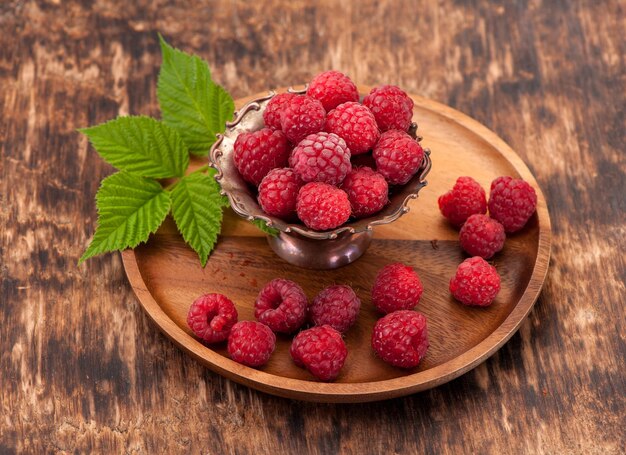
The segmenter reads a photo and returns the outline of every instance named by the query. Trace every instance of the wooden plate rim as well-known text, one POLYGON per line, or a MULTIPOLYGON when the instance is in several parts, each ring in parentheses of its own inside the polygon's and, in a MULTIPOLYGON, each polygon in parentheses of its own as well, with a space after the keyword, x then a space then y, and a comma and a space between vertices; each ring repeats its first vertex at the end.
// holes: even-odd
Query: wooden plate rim
MULTIPOLYGON (((170 319, 150 293, 140 271, 134 250, 127 250, 121 253, 126 274, 136 296, 144 310, 161 331, 183 350, 215 372, 244 385, 279 396, 317 402, 364 402, 392 398, 425 390, 442 384, 458 377, 493 355, 518 329, 531 310, 539 295, 547 274, 551 250, 551 223, 544 195, 531 172, 519 156, 500 138, 492 131, 477 121, 455 109, 441 103, 415 95, 411 95, 417 105, 441 115, 475 133, 496 149, 507 160, 511 163, 517 172, 537 190, 538 201, 537 210, 539 234, 537 255, 530 280, 521 298, 506 319, 488 336, 475 346, 457 357, 435 367, 406 376, 379 381, 355 383, 325 383, 282 377, 244 366, 211 350, 189 335, 170 319)), ((238 106, 263 94, 257 94, 236 101, 238 106)), ((358 86, 361 93, 369 93, 370 87, 358 86)))

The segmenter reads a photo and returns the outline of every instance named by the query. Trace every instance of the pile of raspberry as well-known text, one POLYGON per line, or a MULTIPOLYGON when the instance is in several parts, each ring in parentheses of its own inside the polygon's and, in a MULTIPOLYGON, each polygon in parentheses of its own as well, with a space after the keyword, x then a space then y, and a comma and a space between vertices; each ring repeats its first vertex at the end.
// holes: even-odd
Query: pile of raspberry
POLYGON ((459 229, 459 242, 461 247, 470 257, 461 263, 450 281, 449 288, 454 298, 464 304, 476 306, 488 306, 493 302, 500 289, 500 277, 495 267, 486 262, 503 249, 507 234, 512 234, 521 230, 528 222, 536 210, 537 196, 533 187, 523 180, 502 175, 491 182, 489 200, 486 199, 486 192, 477 181, 470 177, 459 177, 451 190, 439 197, 438 202, 441 213, 451 224, 459 229))
MULTIPOLYGON (((255 321, 238 321, 238 314, 234 303, 227 297, 221 294, 206 294, 199 297, 192 303, 187 316, 187 323, 194 334, 207 345, 226 342, 229 355, 235 361, 251 367, 261 367, 268 363, 276 347, 276 334, 294 335, 289 350, 291 358, 296 365, 309 371, 314 377, 323 381, 332 381, 338 377, 348 358, 348 349, 343 336, 356 323, 361 307, 361 300, 350 286, 337 284, 326 287, 310 302, 303 290, 297 283, 286 279, 278 278, 266 284, 260 291, 254 304, 255 321)), ((425 316, 412 310, 419 302, 423 292, 423 286, 417 273, 413 268, 400 263, 386 265, 379 271, 371 291, 371 303, 383 315, 374 326, 371 337, 371 346, 378 357, 389 364, 403 368, 415 368, 424 356, 429 345, 425 316)))
POLYGON ((397 86, 385 85, 374 88, 361 102, 357 88, 348 76, 337 71, 327 71, 318 75, 309 83, 305 94, 283 93, 276 95, 269 101, 263 113, 265 127, 254 132, 240 134, 235 141, 233 159, 242 178, 258 190, 258 203, 267 214, 291 222, 300 221, 313 230, 322 231, 334 229, 353 219, 372 216, 383 209, 388 202, 390 186, 406 184, 422 166, 424 151, 418 141, 408 134, 413 114, 413 100, 397 86))

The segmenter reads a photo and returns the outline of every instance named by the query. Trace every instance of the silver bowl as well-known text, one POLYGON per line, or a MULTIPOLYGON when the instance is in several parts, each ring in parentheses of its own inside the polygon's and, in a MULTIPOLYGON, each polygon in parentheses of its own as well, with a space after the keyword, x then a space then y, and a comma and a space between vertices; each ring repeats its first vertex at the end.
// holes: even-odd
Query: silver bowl
MULTIPOLYGON (((250 221, 263 220, 267 225, 279 231, 277 235, 267 237, 270 246, 276 254, 291 264, 301 267, 313 269, 332 269, 351 263, 360 257, 371 243, 374 225, 390 224, 409 211, 408 202, 418 197, 418 192, 428 183, 425 179, 432 166, 429 149, 425 149, 424 161, 420 169, 407 184, 391 188, 389 203, 381 211, 370 217, 351 221, 335 229, 321 232, 310 229, 302 224, 294 224, 266 214, 257 202, 256 195, 238 172, 232 158, 234 143, 239 134, 258 130, 264 127, 262 114, 269 101, 276 93, 272 91, 268 95, 249 102, 236 113, 233 121, 227 123, 225 133, 219 136, 210 151, 210 165, 217 170, 215 177, 221 188, 221 194, 227 197, 234 212, 250 221)), ((415 135, 417 127, 414 123, 409 131, 419 142, 422 138, 415 135)), ((293 91, 300 94, 305 91, 293 91)))

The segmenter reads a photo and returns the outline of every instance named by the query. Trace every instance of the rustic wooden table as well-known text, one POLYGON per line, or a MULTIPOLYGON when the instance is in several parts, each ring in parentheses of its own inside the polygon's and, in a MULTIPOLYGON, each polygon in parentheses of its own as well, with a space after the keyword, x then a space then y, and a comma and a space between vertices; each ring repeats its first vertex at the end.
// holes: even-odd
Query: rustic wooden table
POLYGON ((619 1, 438 1, 286 2, 148 1, 7 0, 0 5, 0 238, 1 298, 0 307, 0 452, 199 453, 623 453, 625 446, 625 259, 626 193, 624 4, 619 1), (548 198, 554 234, 551 268, 543 292, 533 312, 517 334, 495 356, 471 372, 437 389, 400 399, 363 405, 319 405, 276 398, 224 380, 182 353, 152 325, 140 309, 126 280, 118 253, 75 265, 95 225, 94 196, 101 178, 112 172, 75 129, 127 113, 157 114, 155 86, 160 57, 157 30, 178 47, 198 53, 210 62, 214 75, 235 97, 306 80, 323 69, 338 68, 363 84, 395 83, 412 92, 444 102, 478 119, 503 137, 529 164, 548 198))

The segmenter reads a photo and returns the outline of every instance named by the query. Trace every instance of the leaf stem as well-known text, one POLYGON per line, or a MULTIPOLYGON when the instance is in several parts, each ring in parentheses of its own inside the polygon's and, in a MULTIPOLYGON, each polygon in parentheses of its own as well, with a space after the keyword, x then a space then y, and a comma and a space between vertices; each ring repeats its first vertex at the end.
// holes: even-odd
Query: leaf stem
MULTIPOLYGON (((210 165, 204 165, 187 175, 190 175, 204 172, 210 169, 210 165)), ((166 191, 172 191, 180 181, 180 179, 177 179, 177 180, 164 187, 165 192, 166 191)))

